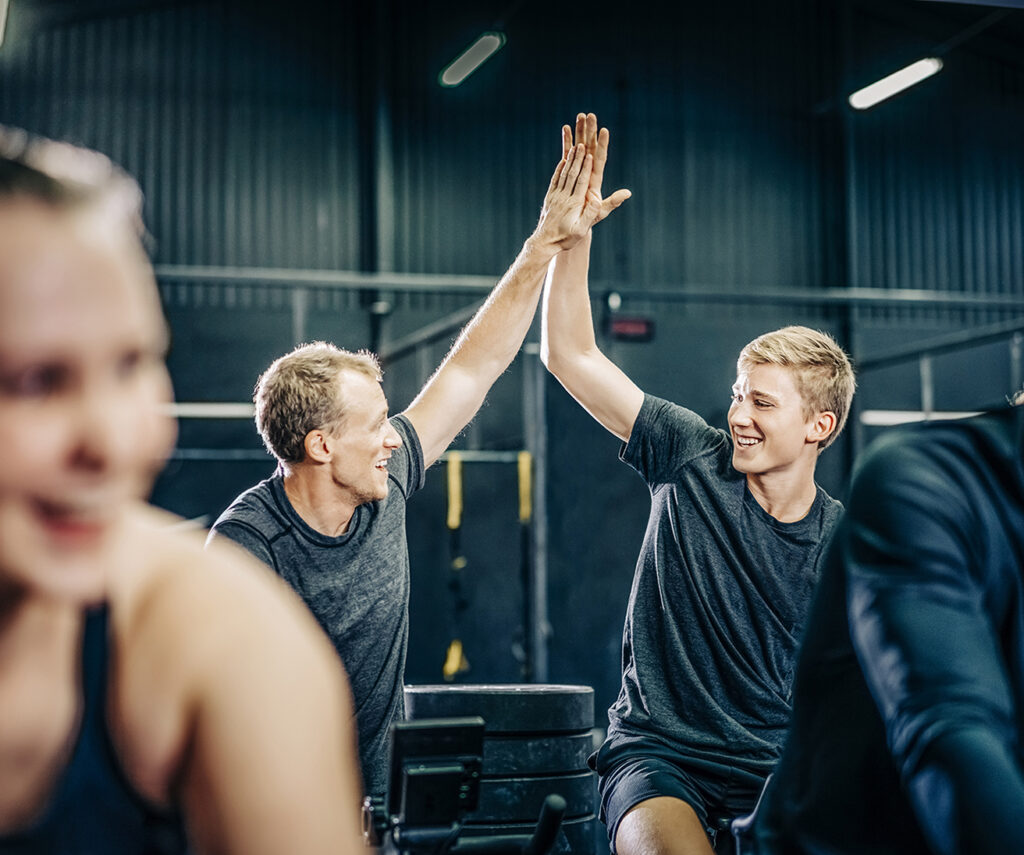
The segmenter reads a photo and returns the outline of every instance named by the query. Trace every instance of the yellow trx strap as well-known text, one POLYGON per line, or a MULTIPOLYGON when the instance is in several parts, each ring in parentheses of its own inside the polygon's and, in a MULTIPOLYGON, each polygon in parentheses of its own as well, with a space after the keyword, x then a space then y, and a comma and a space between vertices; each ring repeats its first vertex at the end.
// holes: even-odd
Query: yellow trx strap
POLYGON ((528 524, 532 515, 532 457, 529 451, 519 451, 517 460, 519 495, 519 522, 528 524))
POLYGON ((450 451, 448 455, 447 470, 447 482, 448 502, 447 527, 452 530, 458 529, 461 525, 463 503, 462 490, 462 458, 460 453, 456 451, 450 451))
POLYGON ((446 681, 450 681, 454 679, 457 674, 468 670, 470 666, 464 654, 461 640, 457 639, 453 639, 449 644, 442 670, 443 676, 446 681))

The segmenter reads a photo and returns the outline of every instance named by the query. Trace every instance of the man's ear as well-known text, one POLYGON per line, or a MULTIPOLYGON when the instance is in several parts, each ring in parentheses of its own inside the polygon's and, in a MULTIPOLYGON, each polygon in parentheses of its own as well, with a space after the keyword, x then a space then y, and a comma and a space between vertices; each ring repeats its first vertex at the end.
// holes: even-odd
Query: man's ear
POLYGON ((306 459, 310 462, 317 463, 325 463, 329 461, 330 457, 330 448, 329 439, 323 430, 315 429, 307 433, 304 439, 304 447, 306 459))
POLYGON ((828 411, 823 411, 816 414, 808 429, 807 442, 810 443, 818 444, 826 439, 834 432, 838 421, 835 413, 828 411))

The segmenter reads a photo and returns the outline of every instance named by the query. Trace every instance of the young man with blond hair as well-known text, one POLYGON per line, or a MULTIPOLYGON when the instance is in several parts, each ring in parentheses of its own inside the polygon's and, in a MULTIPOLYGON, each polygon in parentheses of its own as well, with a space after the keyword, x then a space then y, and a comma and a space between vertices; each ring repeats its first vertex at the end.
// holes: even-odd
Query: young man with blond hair
POLYGON ((280 461, 275 475, 240 495, 216 522, 212 533, 235 540, 277 571, 298 591, 331 638, 349 675, 355 703, 361 765, 367 793, 381 795, 387 785, 390 725, 403 715, 403 683, 408 640, 410 573, 405 526, 405 502, 424 482, 424 473, 473 417, 489 389, 514 358, 532 321, 549 261, 576 242, 629 195, 623 192, 600 201, 587 196, 589 180, 602 155, 571 144, 571 130, 563 127, 563 156, 551 179, 538 224, 517 257, 414 401, 401 415, 390 418, 375 359, 367 354, 353 354, 322 342, 303 346, 275 361, 260 379, 256 392, 257 424, 268 450, 280 461))
MULTIPOLYGON (((778 757, 790 711, 791 680, 801 627, 818 574, 822 549, 839 517, 841 506, 814 482, 818 453, 834 441, 847 418, 855 384, 849 360, 829 335, 803 327, 787 327, 756 338, 740 352, 727 431, 710 426, 693 411, 644 393, 597 348, 587 285, 590 235, 554 260, 545 290, 542 353, 545 364, 577 401, 624 444, 620 456, 643 477, 651 490, 652 508, 631 591, 623 638, 622 689, 610 712, 608 737, 591 761, 599 775, 602 813, 614 852, 624 855, 643 853, 710 853, 716 817, 749 813, 778 757)), ((592 150, 608 144, 604 130, 598 136, 594 117, 578 117, 575 138, 592 150)), ((589 190, 594 205, 600 202, 601 172, 595 170, 589 190)))

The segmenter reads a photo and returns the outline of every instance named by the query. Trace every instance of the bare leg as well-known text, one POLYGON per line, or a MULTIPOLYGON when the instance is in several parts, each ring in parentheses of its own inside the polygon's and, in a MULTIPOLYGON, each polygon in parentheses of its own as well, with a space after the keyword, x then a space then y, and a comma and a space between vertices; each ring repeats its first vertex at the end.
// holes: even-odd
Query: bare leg
POLYGON ((620 823, 616 835, 615 848, 618 855, 714 855, 704 829, 692 807, 682 800, 670 797, 657 797, 642 802, 628 811, 620 823))

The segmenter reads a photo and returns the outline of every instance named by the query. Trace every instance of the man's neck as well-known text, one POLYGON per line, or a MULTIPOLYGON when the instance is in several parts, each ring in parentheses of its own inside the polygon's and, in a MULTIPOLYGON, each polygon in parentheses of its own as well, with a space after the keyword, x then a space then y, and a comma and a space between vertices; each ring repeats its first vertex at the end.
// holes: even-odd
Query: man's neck
POLYGON ((285 493, 293 509, 307 524, 319 533, 334 537, 346 534, 356 507, 338 495, 336 487, 330 479, 321 477, 317 471, 304 468, 300 466, 284 468, 283 484, 285 493))
POLYGON ((748 473, 746 477, 749 490, 760 506, 770 515, 781 522, 788 523, 796 522, 804 518, 811 509, 817 494, 817 487, 814 480, 814 461, 808 466, 795 466, 787 470, 758 474, 748 473))

